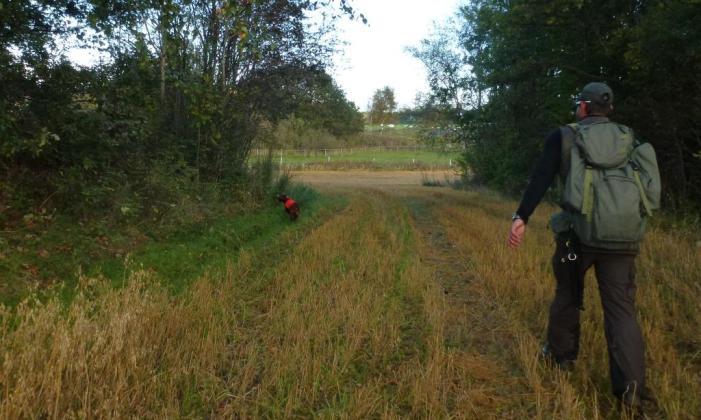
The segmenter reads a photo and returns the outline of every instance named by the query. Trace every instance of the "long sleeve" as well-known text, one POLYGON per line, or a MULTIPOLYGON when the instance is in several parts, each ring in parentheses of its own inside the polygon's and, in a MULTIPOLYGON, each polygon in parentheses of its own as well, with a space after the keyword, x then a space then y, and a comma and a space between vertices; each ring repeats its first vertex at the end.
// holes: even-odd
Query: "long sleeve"
POLYGON ((560 168, 562 142, 560 129, 559 128, 549 133, 545 140, 545 145, 541 155, 531 175, 529 183, 516 213, 527 223, 529 218, 544 196, 548 189, 552 184, 560 168))

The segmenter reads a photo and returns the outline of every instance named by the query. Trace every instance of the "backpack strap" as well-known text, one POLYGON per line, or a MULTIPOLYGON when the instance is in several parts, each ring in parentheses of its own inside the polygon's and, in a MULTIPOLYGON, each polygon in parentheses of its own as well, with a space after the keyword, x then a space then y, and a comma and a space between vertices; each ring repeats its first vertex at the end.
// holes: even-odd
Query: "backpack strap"
POLYGON ((640 177, 639 169, 634 165, 633 170, 634 178, 638 188, 643 206, 647 215, 652 217, 652 207, 648 199, 644 189, 642 181, 640 177))
MULTIPOLYGON (((640 192, 641 200, 643 207, 645 211, 648 216, 652 216, 652 210, 653 206, 648 197, 641 178, 640 175, 640 169, 637 163, 631 160, 631 165, 633 168, 634 178, 638 188, 640 192)), ((634 146, 634 150, 639 147, 645 144, 637 138, 633 132, 630 128, 631 134, 633 136, 634 146)))
POLYGON ((571 164, 571 152, 579 127, 577 123, 572 123, 565 126, 561 127, 561 152, 560 175, 563 182, 564 182, 569 172, 571 164))
MULTIPOLYGON (((572 123, 562 128, 562 161, 561 168, 564 174, 563 179, 565 179, 569 171, 571 164, 571 153, 572 149, 575 145, 575 140, 579 130, 579 123, 572 123)), ((593 167, 586 164, 584 175, 582 205, 581 212, 586 218, 587 222, 591 223, 593 212, 594 201, 593 184, 593 167)))
POLYGON ((583 194, 582 207, 581 211, 582 215, 586 216, 587 222, 591 223, 592 219, 594 203, 593 182, 593 170, 592 166, 587 165, 585 168, 584 177, 583 194))

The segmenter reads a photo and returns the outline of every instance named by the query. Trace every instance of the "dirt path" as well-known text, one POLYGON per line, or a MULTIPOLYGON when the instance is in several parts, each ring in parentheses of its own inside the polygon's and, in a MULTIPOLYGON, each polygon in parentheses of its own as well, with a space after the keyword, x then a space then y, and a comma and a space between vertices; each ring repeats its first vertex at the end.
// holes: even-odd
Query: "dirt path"
MULTIPOLYGON (((436 204, 427 193, 404 196, 402 200, 407 205, 415 225, 423 238, 424 247, 420 251, 424 263, 434 271, 442 287, 448 303, 448 318, 451 322, 447 325, 446 344, 450 347, 465 349, 469 328, 465 325, 467 321, 468 305, 475 303, 474 298, 469 295, 467 287, 472 278, 467 261, 455 250, 455 246, 446 235, 445 228, 436 221, 434 212, 436 204)), ((441 193, 434 193, 440 197, 441 193)))

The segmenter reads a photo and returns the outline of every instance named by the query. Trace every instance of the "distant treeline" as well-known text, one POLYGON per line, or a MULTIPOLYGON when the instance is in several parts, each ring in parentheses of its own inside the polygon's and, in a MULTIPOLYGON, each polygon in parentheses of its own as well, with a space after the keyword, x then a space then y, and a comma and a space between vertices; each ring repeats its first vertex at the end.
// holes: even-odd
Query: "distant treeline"
POLYGON ((447 107, 462 127, 460 139, 467 144, 466 162, 479 180, 502 190, 517 192, 523 189, 548 131, 562 124, 573 121, 572 97, 589 81, 604 81, 612 87, 615 97, 613 120, 632 126, 640 140, 652 143, 657 150, 667 207, 676 208, 701 205, 701 18, 701 2, 685 0, 657 1, 622 1, 584 0, 524 1, 477 0, 461 7, 453 26, 443 28, 412 51, 427 65, 435 101, 447 107))
POLYGON ((251 145, 266 127, 291 116, 338 136, 362 131, 362 116, 324 70, 331 56, 333 23, 313 24, 307 16, 315 10, 330 9, 328 15, 353 17, 353 11, 344 0, 307 1, 303 0, 244 1, 186 0, 142 1, 128 0, 25 0, 0 3, 0 223, 39 206, 86 213, 93 211, 119 213, 125 208, 149 209, 174 202, 179 194, 213 184, 236 188, 249 177, 245 163, 251 145), (74 65, 64 56, 69 46, 101 51, 101 61, 87 68, 74 65))

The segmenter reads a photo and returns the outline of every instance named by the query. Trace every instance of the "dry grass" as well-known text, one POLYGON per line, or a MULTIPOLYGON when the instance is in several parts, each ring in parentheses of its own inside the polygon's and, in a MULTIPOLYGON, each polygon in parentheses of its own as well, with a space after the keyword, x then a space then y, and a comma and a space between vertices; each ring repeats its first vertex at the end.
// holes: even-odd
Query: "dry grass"
POLYGON ((146 271, 134 276, 123 290, 113 290, 97 280, 84 279, 80 296, 66 309, 56 301, 23 303, 14 313, 4 312, 0 345, 3 356, 0 383, 2 417, 176 417, 180 416, 251 417, 282 417, 319 415, 361 417, 433 416, 446 414, 445 365, 442 343, 442 296, 430 274, 419 265, 406 209, 384 196, 355 197, 347 210, 303 238, 285 238, 295 246, 293 254, 261 264, 257 257, 243 253, 223 278, 201 278, 184 297, 172 299, 146 271))
MULTIPOLYGON (((98 280, 83 279, 81 293, 67 309, 55 302, 25 302, 13 312, 3 310, 0 334, 0 415, 4 418, 31 417, 221 417, 476 418, 615 418, 608 392, 607 360, 600 309, 592 282, 588 283, 581 363, 570 377, 546 369, 536 356, 553 288, 549 265, 552 239, 544 227, 544 213, 530 224, 526 245, 517 253, 503 247, 508 215, 515 205, 477 194, 417 188, 404 190, 351 193, 349 207, 319 227, 303 234, 289 231, 282 239, 293 251, 283 254, 242 252, 223 276, 202 278, 180 297, 172 298, 147 271, 137 274, 120 290, 111 289, 98 280)), ((697 250, 675 236, 654 231, 639 258, 639 298, 642 323, 648 346, 649 380, 660 401, 662 417, 693 418, 701 415, 698 340, 701 261, 697 250)))
MULTIPOLYGON (((506 331, 504 335, 513 339, 502 339, 508 358, 518 360, 520 374, 525 376, 535 402, 537 417, 585 418, 616 417, 617 411, 612 409, 602 314, 594 278, 590 276, 587 282, 579 366, 569 379, 543 368, 536 360, 537 348, 542 339, 547 319, 547 309, 553 293, 554 283, 550 266, 550 256, 553 250, 551 233, 546 229, 547 218, 552 209, 542 208, 529 225, 526 244, 518 251, 507 249, 505 243, 508 216, 517 204, 475 194, 459 195, 451 194, 443 198, 446 205, 438 211, 438 222, 447 228, 451 240, 465 259, 470 261, 475 278, 472 283, 471 292, 496 305, 506 331)), ((659 401, 660 411, 650 415, 668 418, 698 418, 701 414, 701 361, 699 331, 701 321, 699 280, 701 276, 701 255, 693 242, 676 235, 652 229, 637 261, 638 305, 641 323, 647 344, 648 380, 659 401)))

